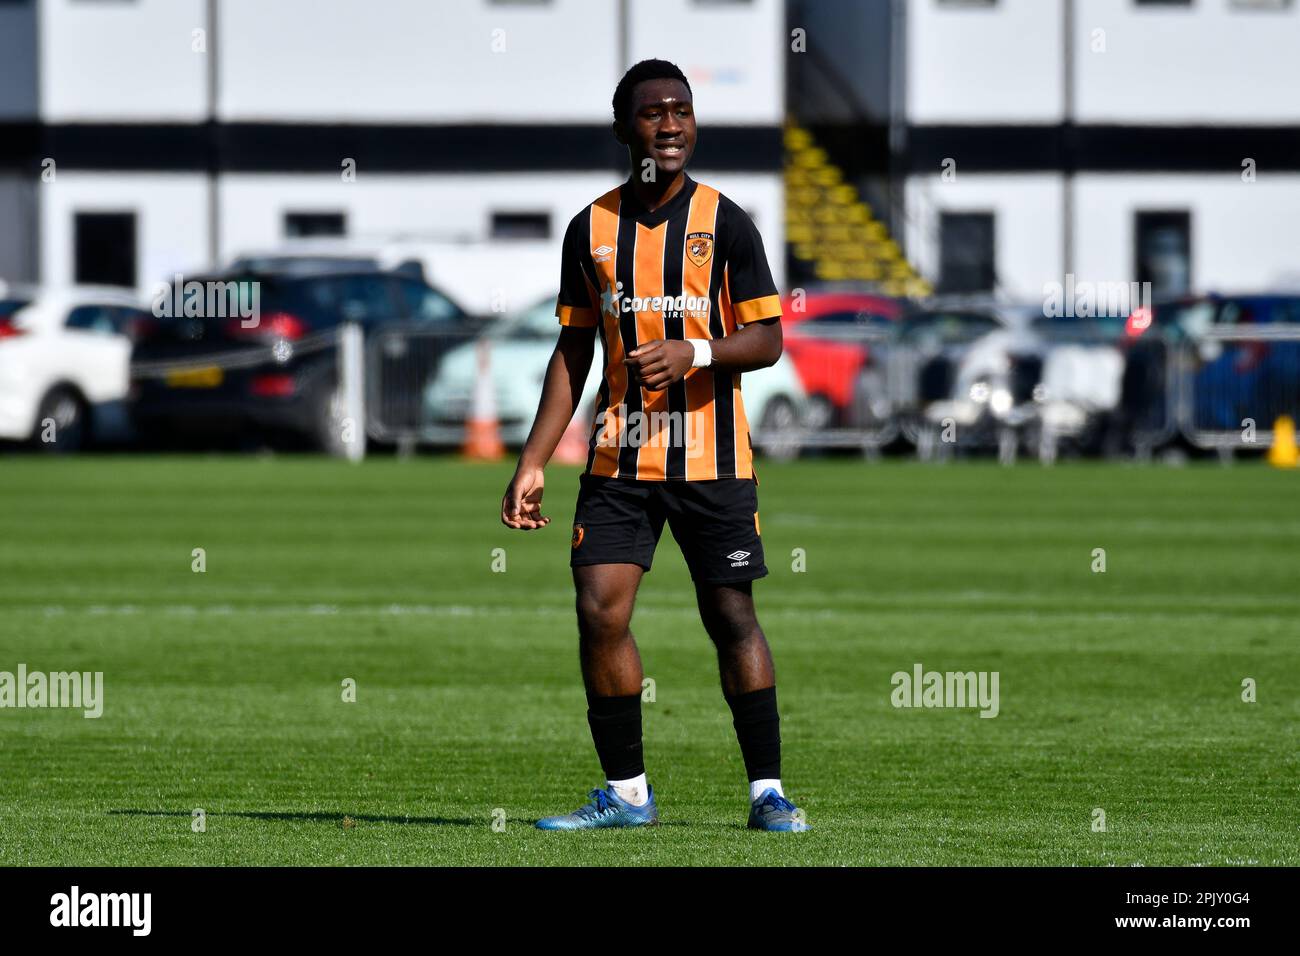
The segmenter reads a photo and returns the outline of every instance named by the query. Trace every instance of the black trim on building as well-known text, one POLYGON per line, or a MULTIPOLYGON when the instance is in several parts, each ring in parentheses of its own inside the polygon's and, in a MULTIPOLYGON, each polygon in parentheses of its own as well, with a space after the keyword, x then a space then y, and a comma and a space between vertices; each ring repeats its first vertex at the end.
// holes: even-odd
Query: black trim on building
MULTIPOLYGON (((55 124, 0 122, 0 169, 39 172, 42 158, 53 157, 60 168, 114 171, 171 171, 247 173, 338 173, 344 158, 356 159, 358 172, 415 173, 573 171, 622 169, 627 156, 604 125, 523 125, 435 126, 238 123, 196 124, 55 124)), ((956 159, 958 172, 1034 172, 1072 170, 1090 172, 1239 172, 1243 158, 1254 158, 1260 170, 1300 171, 1300 127, 1057 125, 941 125, 908 127, 900 168, 909 173, 938 172, 945 157, 956 159)), ((707 126, 702 130, 693 167, 754 172, 779 172, 783 161, 782 132, 778 127, 707 126)), ((850 176, 887 174, 889 167, 885 126, 816 125, 812 132, 850 176)))
MULTIPOLYGON (((412 173, 578 171, 625 168, 626 153, 605 125, 466 125, 462 126, 278 124, 268 123, 168 124, 70 124, 0 123, 0 168, 39 170, 42 158, 52 157, 61 169, 262 173, 339 173, 344 158, 355 159, 358 172, 412 173)), ((710 126, 701 133, 693 162, 699 168, 762 172, 779 172, 783 159, 780 127, 710 126)))
MULTIPOLYGON (((1259 170, 1300 171, 1300 127, 1246 127, 1206 126, 1184 127, 1055 124, 1051 125, 920 125, 907 128, 905 148, 897 168, 907 173, 938 173, 945 158, 956 159, 958 172, 1198 172, 1240 172, 1243 158, 1255 158, 1259 170)), ((889 175, 888 128, 885 124, 813 124, 809 130, 849 177, 889 175)))
POLYGON ((1061 171, 1112 172, 1211 172, 1240 173, 1243 158, 1253 158, 1261 170, 1300 171, 1300 126, 1280 127, 1203 126, 1185 127, 1163 126, 1075 125, 1062 124, 1046 126, 915 126, 908 129, 905 161, 909 173, 939 172, 944 158, 955 158, 958 171, 999 172, 1061 171))

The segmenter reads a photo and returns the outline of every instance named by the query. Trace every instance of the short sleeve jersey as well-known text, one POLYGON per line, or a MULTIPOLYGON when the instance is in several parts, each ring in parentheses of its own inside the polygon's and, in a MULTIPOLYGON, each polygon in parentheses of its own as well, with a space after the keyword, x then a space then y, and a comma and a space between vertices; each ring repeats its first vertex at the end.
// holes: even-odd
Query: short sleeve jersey
POLYGON ((659 209, 645 210, 627 182, 601 196, 572 219, 564 237, 557 314, 561 325, 597 328, 603 347, 603 375, 589 447, 587 471, 593 475, 651 480, 703 480, 753 477, 752 447, 740 389, 740 374, 709 368, 692 368, 684 379, 659 392, 630 384, 623 358, 640 344, 655 340, 720 339, 748 323, 781 317, 780 303, 758 231, 745 211, 717 190, 687 177, 682 189, 659 209))

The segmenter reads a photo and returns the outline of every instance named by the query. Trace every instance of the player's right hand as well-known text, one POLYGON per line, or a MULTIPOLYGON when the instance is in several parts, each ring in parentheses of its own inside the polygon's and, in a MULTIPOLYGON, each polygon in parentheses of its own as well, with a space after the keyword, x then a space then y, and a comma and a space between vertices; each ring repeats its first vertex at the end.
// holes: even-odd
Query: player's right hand
POLYGON ((503 497, 501 520, 508 527, 523 530, 533 530, 545 527, 550 523, 550 518, 541 516, 541 507, 544 485, 544 477, 542 468, 526 466, 520 464, 503 497))

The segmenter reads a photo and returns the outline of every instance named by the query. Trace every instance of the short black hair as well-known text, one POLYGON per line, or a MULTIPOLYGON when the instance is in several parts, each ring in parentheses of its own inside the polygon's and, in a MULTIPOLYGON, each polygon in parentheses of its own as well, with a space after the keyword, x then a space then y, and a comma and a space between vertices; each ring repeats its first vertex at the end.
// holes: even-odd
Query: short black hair
POLYGON ((651 80, 662 79, 672 79, 681 81, 690 93, 690 84, 683 72, 674 64, 668 61, 657 59, 646 59, 635 64, 626 72, 617 85, 612 100, 613 113, 616 120, 624 120, 631 108, 633 90, 640 83, 651 80))

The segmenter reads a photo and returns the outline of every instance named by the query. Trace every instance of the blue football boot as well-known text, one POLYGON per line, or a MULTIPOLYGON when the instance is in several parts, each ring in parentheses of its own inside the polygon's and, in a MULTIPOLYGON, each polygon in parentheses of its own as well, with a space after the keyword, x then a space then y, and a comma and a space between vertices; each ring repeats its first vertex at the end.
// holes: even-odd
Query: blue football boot
POLYGON ((620 799, 613 790, 595 789, 588 794, 592 802, 567 815, 544 818, 536 822, 537 827, 544 830, 576 830, 610 828, 626 828, 655 825, 659 822, 653 788, 648 786, 648 801, 642 806, 633 806, 620 799))
POLYGON ((773 832, 798 832, 809 831, 813 828, 805 821, 804 816, 793 803, 782 796, 773 788, 767 788, 752 804, 747 826, 751 829, 773 832))

